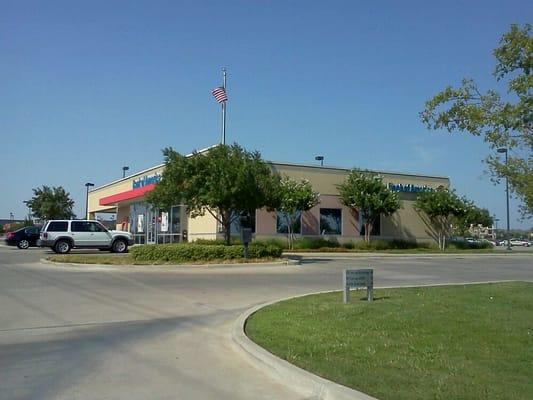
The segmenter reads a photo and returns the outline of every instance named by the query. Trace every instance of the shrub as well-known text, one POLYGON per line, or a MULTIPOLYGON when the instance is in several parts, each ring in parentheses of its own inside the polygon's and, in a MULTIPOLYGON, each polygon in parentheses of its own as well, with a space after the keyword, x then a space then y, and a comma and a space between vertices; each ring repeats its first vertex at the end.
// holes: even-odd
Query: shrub
POLYGON ((489 242, 485 241, 471 242, 459 240, 455 240, 457 241, 451 241, 448 246, 449 249, 458 249, 462 250, 467 249, 489 249, 493 248, 493 245, 489 242))
POLYGON ((313 249, 332 248, 336 248, 340 247, 339 242, 335 239, 313 238, 304 237, 294 242, 294 249, 313 249))
MULTIPOLYGON (((131 256, 135 261, 154 262, 174 262, 178 263, 189 262, 199 262, 219 260, 221 261, 243 259, 244 246, 240 245, 232 245, 228 246, 212 244, 196 244, 180 243, 178 244, 165 244, 134 246, 130 249, 131 256)), ((249 247, 249 258, 267 258, 280 257, 282 253, 282 248, 273 245, 258 243, 252 243, 249 247)))

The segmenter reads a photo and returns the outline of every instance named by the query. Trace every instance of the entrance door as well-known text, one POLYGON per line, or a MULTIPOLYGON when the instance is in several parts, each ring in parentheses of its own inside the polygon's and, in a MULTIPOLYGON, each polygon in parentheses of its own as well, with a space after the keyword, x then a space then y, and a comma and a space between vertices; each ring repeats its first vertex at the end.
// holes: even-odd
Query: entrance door
POLYGON ((157 218, 157 214, 155 210, 147 210, 147 218, 146 225, 147 229, 146 234, 146 243, 149 244, 155 244, 156 242, 156 238, 157 218))

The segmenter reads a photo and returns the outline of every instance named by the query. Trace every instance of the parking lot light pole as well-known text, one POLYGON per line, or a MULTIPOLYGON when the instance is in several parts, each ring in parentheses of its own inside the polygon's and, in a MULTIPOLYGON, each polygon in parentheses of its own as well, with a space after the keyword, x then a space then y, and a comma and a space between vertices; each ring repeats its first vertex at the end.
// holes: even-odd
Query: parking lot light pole
POLYGON ((88 199, 89 187, 91 187, 96 186, 92 183, 88 182, 86 184, 85 182, 86 192, 86 200, 85 217, 87 219, 89 219, 88 214, 88 199))
POLYGON ((122 178, 125 178, 126 171, 129 170, 129 166, 124 166, 122 167, 123 175, 122 173, 122 178))
MULTIPOLYGON (((506 234, 507 242, 507 250, 511 250, 510 239, 510 227, 509 206, 509 192, 508 177, 506 176, 506 208, 507 230, 507 236, 506 234)), ((505 153, 505 162, 506 168, 508 165, 508 149, 506 148, 498 148, 497 151, 499 153, 505 153)))

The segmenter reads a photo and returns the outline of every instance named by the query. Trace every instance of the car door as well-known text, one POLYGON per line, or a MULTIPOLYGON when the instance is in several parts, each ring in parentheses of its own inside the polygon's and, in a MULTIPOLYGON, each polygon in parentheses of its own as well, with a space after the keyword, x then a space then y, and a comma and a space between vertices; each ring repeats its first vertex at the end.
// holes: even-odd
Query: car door
POLYGON ((96 247, 107 247, 111 245, 111 236, 107 230, 99 223, 95 221, 89 221, 87 222, 89 229, 91 246, 96 247))
POLYGON ((35 246, 37 241, 39 238, 39 228, 35 227, 27 227, 25 231, 27 237, 30 244, 30 246, 35 246))
POLYGON ((91 233, 89 230, 88 221, 71 221, 71 234, 74 241, 74 245, 83 247, 84 246, 91 246, 91 233))

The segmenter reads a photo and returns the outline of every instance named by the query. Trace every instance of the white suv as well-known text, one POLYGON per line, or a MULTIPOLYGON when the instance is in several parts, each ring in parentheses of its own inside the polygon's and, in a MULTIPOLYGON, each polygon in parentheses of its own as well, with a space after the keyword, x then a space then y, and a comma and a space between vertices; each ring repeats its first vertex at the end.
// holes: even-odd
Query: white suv
POLYGON ((102 250, 109 250, 113 252, 120 253, 127 252, 128 246, 133 244, 133 238, 131 233, 122 231, 117 231, 109 230, 97 221, 91 220, 50 220, 43 226, 38 243, 39 247, 50 247, 57 253, 67 253, 73 248, 96 248, 102 250))

